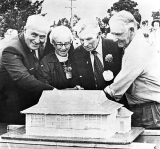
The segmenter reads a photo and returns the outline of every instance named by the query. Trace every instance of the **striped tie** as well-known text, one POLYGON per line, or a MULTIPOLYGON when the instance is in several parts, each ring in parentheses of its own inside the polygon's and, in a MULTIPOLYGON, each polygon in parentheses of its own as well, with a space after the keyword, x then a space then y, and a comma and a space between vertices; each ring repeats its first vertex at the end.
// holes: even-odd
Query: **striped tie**
POLYGON ((93 51, 91 52, 94 56, 94 72, 96 87, 96 89, 101 90, 103 90, 105 87, 105 81, 103 77, 103 75, 104 69, 102 64, 100 60, 97 55, 98 54, 97 51, 93 51))

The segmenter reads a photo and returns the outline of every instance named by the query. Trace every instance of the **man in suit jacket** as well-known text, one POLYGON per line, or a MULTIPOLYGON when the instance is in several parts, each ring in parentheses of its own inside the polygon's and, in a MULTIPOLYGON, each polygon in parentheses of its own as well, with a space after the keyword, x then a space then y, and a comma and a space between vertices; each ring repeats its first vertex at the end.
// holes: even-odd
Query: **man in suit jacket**
POLYGON ((52 90, 52 87, 36 79, 36 68, 37 70, 39 60, 36 56, 40 56, 38 51, 40 47, 44 44, 49 28, 45 19, 41 16, 37 15, 33 15, 28 18, 24 31, 21 35, 13 37, 8 39, 8 41, 2 48, 2 54, 0 64, 0 122, 7 123, 20 124, 24 124, 25 120, 25 116, 19 113, 20 111, 30 107, 37 103, 41 94, 43 90, 52 90))
POLYGON ((88 90, 103 90, 105 87, 113 82, 113 78, 117 75, 121 68, 122 53, 122 49, 118 48, 117 44, 111 40, 102 38, 101 36, 101 32, 97 22, 95 20, 91 20, 81 19, 77 24, 74 29, 76 30, 80 39, 82 45, 76 49, 75 48, 74 55, 77 66, 81 83, 80 85, 85 89, 88 90), (103 85, 99 86, 98 86, 96 82, 94 61, 94 56, 91 51, 96 51, 97 55, 101 62, 103 66, 103 71, 100 73, 106 72, 103 77, 103 85))

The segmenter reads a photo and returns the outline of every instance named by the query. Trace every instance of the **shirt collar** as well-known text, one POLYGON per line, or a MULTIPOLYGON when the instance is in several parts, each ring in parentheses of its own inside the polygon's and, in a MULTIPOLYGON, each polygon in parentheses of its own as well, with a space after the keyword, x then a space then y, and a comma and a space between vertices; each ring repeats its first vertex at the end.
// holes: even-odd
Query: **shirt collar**
POLYGON ((68 53, 66 57, 62 57, 55 53, 55 54, 57 57, 60 63, 61 62, 66 62, 68 59, 68 53))

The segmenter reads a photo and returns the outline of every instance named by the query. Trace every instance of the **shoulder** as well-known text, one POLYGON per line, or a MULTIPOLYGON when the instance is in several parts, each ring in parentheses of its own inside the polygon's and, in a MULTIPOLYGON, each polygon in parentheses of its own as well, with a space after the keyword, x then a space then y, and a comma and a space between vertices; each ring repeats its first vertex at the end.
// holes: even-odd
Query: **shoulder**
POLYGON ((115 42, 111 39, 106 39, 102 37, 102 44, 108 46, 116 46, 117 48, 117 43, 115 42))
POLYGON ((85 50, 82 45, 78 47, 73 51, 74 55, 84 55, 89 52, 85 50))
POLYGON ((21 44, 18 37, 19 36, 15 36, 15 37, 7 39, 4 39, 3 46, 2 44, 2 49, 3 51, 8 52, 14 53, 16 53, 14 52, 19 53, 21 48, 21 44))
POLYGON ((41 62, 46 63, 56 62, 57 60, 56 56, 54 51, 47 54, 47 55, 42 58, 41 62))

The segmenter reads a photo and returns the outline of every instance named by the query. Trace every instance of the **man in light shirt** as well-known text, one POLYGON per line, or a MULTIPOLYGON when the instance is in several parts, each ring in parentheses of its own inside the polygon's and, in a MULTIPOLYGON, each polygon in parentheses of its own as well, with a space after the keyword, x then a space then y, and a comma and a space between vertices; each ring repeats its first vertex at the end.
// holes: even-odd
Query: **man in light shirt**
POLYGON ((118 73, 120 71, 121 67, 122 50, 119 49, 116 43, 111 40, 102 38, 100 28, 96 19, 86 19, 84 18, 79 21, 74 28, 74 30, 76 30, 79 37, 80 38, 81 46, 74 50, 74 55, 78 70, 80 79, 81 81, 81 85, 84 89, 93 90, 102 90, 108 85, 112 83, 114 78, 118 73), (97 69, 100 69, 100 72, 97 72, 97 69), (100 67, 101 68, 97 68, 97 65, 100 67), (103 75, 103 72, 105 72, 105 75, 103 75), (95 64, 97 62, 98 60, 98 64, 95 64), (96 54, 96 58, 95 57, 96 54))
POLYGON ((160 101, 160 70, 159 63, 160 65, 160 60, 156 53, 145 39, 142 31, 137 29, 138 24, 132 14, 126 11, 120 11, 111 18, 109 22, 110 28, 115 40, 118 44, 118 46, 124 48, 124 55, 122 61, 122 69, 116 77, 113 83, 105 88, 104 91, 112 97, 116 101, 120 101, 124 93, 125 94, 131 111, 134 112, 132 116, 132 126, 141 126, 147 128, 154 128, 159 127, 155 120, 155 113, 157 116, 158 112, 158 108, 160 101))

